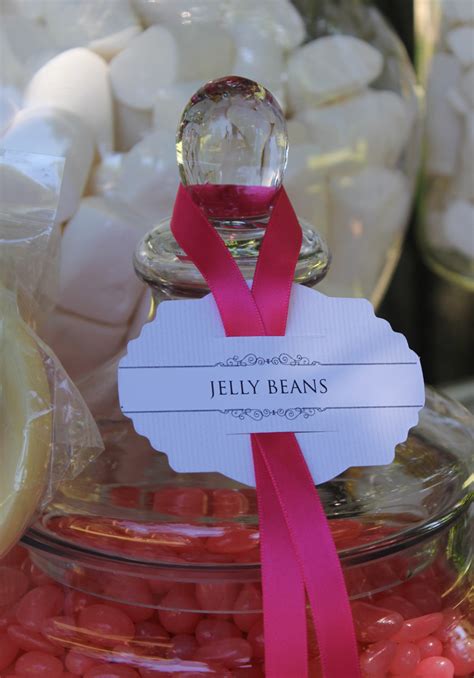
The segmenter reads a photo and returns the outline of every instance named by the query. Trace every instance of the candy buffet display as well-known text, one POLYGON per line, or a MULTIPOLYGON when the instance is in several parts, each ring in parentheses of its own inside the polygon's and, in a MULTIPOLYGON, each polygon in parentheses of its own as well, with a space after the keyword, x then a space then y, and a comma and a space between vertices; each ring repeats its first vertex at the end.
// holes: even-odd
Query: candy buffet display
POLYGON ((303 15, 287 0, 237 0, 189 2, 133 0, 9 0, 2 4, 2 63, 0 69, 2 108, 2 148, 67 157, 59 215, 62 228, 59 304, 44 334, 90 403, 95 403, 98 384, 104 383, 108 362, 123 351, 126 341, 135 336, 150 306, 133 276, 130 253, 147 230, 170 214, 178 182, 175 160, 175 123, 186 100, 204 81, 229 73, 255 78, 273 91, 286 112, 291 146, 286 187, 298 213, 326 236, 333 255, 333 266, 324 286, 329 294, 367 296, 379 302, 397 260, 410 208, 418 157, 419 123, 413 72, 400 43, 374 7, 348 1, 318 3, 317 16, 303 15))
POLYGON ((428 18, 438 29, 432 58, 428 68, 426 110, 426 158, 425 162, 426 192, 420 216, 421 240, 422 251, 428 263, 436 272, 470 289, 474 287, 474 69, 474 8, 472 3, 461 0, 441 0, 430 5, 428 18))

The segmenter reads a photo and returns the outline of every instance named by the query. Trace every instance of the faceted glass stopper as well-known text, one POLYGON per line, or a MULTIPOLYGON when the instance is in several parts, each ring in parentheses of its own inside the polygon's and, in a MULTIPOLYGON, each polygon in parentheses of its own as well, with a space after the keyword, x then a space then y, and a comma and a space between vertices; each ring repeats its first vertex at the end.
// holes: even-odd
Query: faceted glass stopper
POLYGON ((177 134, 177 157, 182 183, 188 187, 193 197, 210 217, 220 219, 243 219, 263 217, 270 211, 272 201, 281 185, 287 160, 288 144, 285 119, 282 110, 270 92, 256 82, 240 77, 230 76, 209 82, 195 93, 184 110, 177 134))

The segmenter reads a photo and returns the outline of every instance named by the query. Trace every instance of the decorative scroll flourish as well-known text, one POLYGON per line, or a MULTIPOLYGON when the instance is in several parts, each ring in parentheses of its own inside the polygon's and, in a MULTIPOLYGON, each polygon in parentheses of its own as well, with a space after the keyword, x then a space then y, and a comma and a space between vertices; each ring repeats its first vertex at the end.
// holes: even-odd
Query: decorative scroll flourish
POLYGON ((266 418, 276 416, 285 418, 289 420, 294 420, 301 416, 305 419, 307 419, 313 416, 318 412, 322 412, 327 408, 290 408, 286 409, 282 408, 276 409, 255 409, 249 408, 220 410, 224 414, 229 414, 233 417, 242 420, 249 418, 255 421, 260 421, 266 418))
POLYGON ((269 357, 258 356, 253 353, 249 353, 242 357, 233 356, 224 361, 216 363, 215 366, 226 367, 234 367, 262 365, 274 365, 309 366, 320 365, 320 363, 305 356, 298 354, 294 357, 287 353, 282 353, 277 356, 269 357))

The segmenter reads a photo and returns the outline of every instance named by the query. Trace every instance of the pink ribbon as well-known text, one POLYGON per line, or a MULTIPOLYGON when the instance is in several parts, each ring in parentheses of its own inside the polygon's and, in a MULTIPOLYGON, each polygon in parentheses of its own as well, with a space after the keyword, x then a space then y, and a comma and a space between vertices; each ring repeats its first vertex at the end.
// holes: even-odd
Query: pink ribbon
MULTIPOLYGON (((307 624, 305 594, 306 589, 316 633, 324 678, 360 678, 357 646, 348 597, 338 555, 320 499, 295 436, 291 433, 251 433, 260 521, 265 650, 265 670, 268 678, 308 678, 307 624)), ((251 291, 222 239, 184 187, 179 187, 170 227, 177 241, 205 278, 216 302, 227 336, 285 335, 293 277, 301 246, 301 230, 290 202, 283 188, 278 192, 262 244, 251 291)), ((206 187, 206 198, 212 196, 212 188, 219 197, 224 189, 227 196, 248 195, 242 187, 206 187)), ((248 193, 258 194, 258 188, 253 186, 248 193)))

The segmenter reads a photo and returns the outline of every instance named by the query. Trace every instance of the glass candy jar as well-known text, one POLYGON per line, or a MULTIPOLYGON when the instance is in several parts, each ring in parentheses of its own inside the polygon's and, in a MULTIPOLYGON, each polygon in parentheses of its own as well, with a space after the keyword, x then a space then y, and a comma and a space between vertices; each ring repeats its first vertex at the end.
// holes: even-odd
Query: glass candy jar
MULTIPOLYGON (((127 420, 101 423, 106 451, 73 482, 66 485, 0 566, 0 671, 7 676, 83 676, 87 678, 189 678, 206 675, 224 678, 261 678, 265 676, 258 517, 255 490, 213 473, 174 473, 163 454, 152 449, 127 420)), ((343 566, 351 602, 364 677, 450 678, 471 675, 474 668, 474 619, 472 605, 472 529, 468 514, 472 490, 473 419, 461 406, 428 390, 426 406, 406 442, 396 447, 394 463, 381 467, 352 468, 319 489, 343 566)), ((231 79, 223 90, 215 83, 211 84, 212 106, 206 90, 198 92, 185 110, 178 139, 180 167, 184 181, 204 207, 244 271, 250 275, 274 191, 279 185, 286 155, 285 125, 273 98, 252 82, 231 79), (243 201, 256 209, 237 216, 230 189, 238 177, 244 199, 249 197, 245 186, 263 187, 266 200, 243 201), (199 172, 204 169, 227 199, 204 203, 206 188, 199 172), (229 163, 230 151, 215 154, 215 141, 224 138, 240 151, 239 164, 229 163), (244 143, 250 133, 262 142, 257 170, 253 164, 256 145, 244 143), (227 115, 234 104, 239 115, 227 115)), ((202 296, 206 287, 162 224, 139 247, 137 261, 141 275, 154 285, 155 299, 202 296)), ((324 246, 315 232, 306 230, 296 277, 312 285, 328 266, 324 246)), ((308 655, 310 678, 321 677, 317 645, 309 617, 308 655)))
POLYGON ((426 152, 424 166, 424 194, 419 216, 421 250, 429 266, 440 275, 469 289, 474 290, 474 57, 473 49, 474 33, 474 8, 472 3, 461 0, 437 0, 430 3, 417 3, 418 40, 420 44, 420 73, 427 81, 426 112, 426 152))

